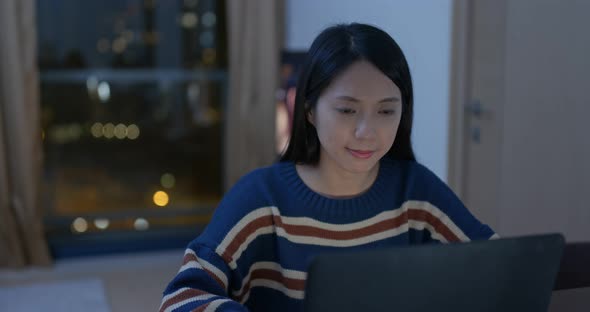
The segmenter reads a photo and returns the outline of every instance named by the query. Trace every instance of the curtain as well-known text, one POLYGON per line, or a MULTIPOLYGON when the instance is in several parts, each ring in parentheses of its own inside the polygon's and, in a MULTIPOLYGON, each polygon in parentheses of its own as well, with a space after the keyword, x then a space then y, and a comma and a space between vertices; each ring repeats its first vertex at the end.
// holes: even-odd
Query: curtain
POLYGON ((38 73, 36 61, 36 35, 35 0, 1 0, 0 5, 0 267, 20 267, 32 265, 46 265, 51 263, 42 223, 42 212, 39 199, 41 166, 42 157, 38 73))
POLYGON ((226 112, 225 161, 226 189, 235 183, 241 176, 255 168, 271 164, 277 159, 275 144, 276 94, 279 84, 280 51, 282 46, 284 4, 283 0, 226 0, 228 34, 229 68, 229 97, 226 112))

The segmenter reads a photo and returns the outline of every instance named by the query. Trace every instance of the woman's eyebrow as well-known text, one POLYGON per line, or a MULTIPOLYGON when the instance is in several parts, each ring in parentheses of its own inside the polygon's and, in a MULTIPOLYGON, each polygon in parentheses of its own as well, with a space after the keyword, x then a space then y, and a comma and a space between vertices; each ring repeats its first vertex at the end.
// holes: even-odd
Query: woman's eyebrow
MULTIPOLYGON (((336 99, 357 103, 362 101, 360 101, 360 100, 350 96, 344 95, 341 95, 336 97, 336 99)), ((377 103, 392 102, 400 102, 400 100, 398 97, 392 96, 394 97, 387 97, 382 99, 377 103)))

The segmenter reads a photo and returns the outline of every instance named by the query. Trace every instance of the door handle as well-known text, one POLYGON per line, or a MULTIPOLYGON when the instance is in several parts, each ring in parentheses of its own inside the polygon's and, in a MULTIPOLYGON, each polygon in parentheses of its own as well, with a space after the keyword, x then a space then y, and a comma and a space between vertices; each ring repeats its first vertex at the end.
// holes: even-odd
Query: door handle
POLYGON ((466 104, 464 108, 466 113, 470 116, 475 118, 479 120, 487 120, 491 119, 492 115, 492 111, 484 106, 479 99, 473 99, 475 100, 471 100, 468 104, 466 104))
MULTIPOLYGON (((492 116, 492 111, 488 109, 483 105, 479 99, 475 99, 466 104, 464 108, 466 115, 475 120, 490 120, 492 116)), ((478 122, 468 122, 470 129, 469 128, 470 133, 469 134, 473 142, 477 144, 481 143, 481 128, 478 122)))
POLYGON ((477 119, 490 119, 492 116, 492 110, 491 110, 487 108, 482 104, 480 100, 476 99, 471 101, 465 105, 465 113, 477 119))

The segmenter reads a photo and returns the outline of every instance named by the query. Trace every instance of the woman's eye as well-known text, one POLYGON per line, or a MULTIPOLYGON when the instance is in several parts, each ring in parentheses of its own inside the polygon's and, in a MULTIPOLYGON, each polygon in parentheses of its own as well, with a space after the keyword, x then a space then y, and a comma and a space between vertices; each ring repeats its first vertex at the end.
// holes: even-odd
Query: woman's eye
POLYGON ((340 108, 336 110, 339 112, 345 114, 351 114, 355 113, 355 110, 348 108, 340 108))
POLYGON ((381 110, 380 113, 386 115, 391 115, 395 114, 395 110, 381 110))

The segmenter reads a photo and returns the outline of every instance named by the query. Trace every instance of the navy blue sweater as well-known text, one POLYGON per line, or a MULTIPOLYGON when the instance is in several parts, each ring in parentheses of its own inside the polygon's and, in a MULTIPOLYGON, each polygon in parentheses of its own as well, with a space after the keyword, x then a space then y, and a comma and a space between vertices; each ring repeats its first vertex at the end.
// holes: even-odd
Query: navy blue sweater
POLYGON ((437 242, 463 242, 478 239, 488 239, 495 235, 491 229, 474 218, 452 191, 432 172, 416 162, 381 159, 377 179, 366 192, 353 198, 335 199, 320 195, 305 185, 298 175, 292 162, 283 162, 254 171, 244 177, 225 195, 204 232, 191 242, 186 250, 180 270, 165 290, 160 311, 302 311, 307 267, 312 256, 336 249, 364 249, 379 246, 401 246, 437 242))

